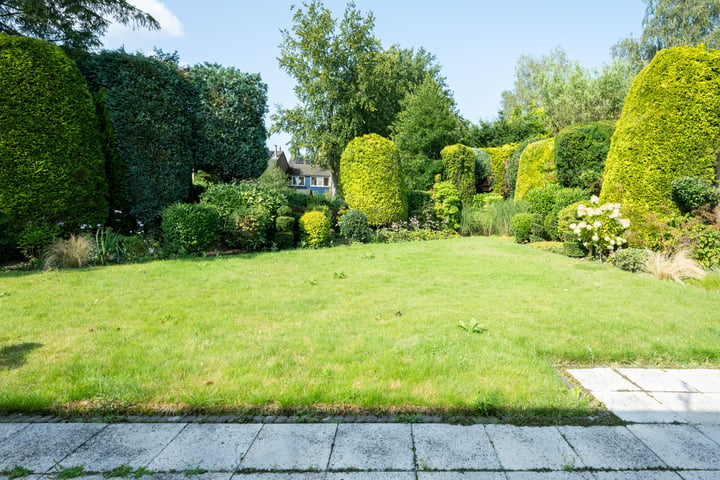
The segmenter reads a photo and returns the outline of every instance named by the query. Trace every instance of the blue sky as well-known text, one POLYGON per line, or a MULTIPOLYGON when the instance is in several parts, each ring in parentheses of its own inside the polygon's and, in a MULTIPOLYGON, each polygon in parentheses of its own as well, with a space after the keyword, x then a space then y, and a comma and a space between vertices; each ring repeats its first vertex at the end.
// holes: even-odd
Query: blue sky
MULTIPOLYGON (((559 46, 586 68, 599 68, 610 60, 610 47, 623 37, 641 35, 645 4, 642 0, 440 0, 355 0, 357 8, 364 12, 372 11, 375 17, 375 33, 385 48, 397 44, 404 48, 424 48, 435 55, 449 86, 453 90, 458 109, 462 116, 474 122, 495 118, 500 104, 501 92, 513 88, 517 58, 525 54, 540 56, 559 46)), ((121 26, 112 26, 104 40, 105 48, 112 49, 124 46, 126 50, 152 53, 155 46, 167 52, 178 51, 182 62, 191 65, 206 62, 218 63, 252 73, 260 73, 267 86, 271 113, 277 104, 287 107, 295 105, 292 80, 278 66, 279 45, 281 41, 280 28, 290 28, 292 21, 291 5, 303 3, 295 0, 205 0, 129 0, 133 4, 155 16, 164 28, 158 32, 135 31, 121 26)), ((325 0, 324 4, 340 18, 347 3, 343 0, 325 0)), ((268 140, 268 146, 287 146, 289 135, 279 133, 268 140)))

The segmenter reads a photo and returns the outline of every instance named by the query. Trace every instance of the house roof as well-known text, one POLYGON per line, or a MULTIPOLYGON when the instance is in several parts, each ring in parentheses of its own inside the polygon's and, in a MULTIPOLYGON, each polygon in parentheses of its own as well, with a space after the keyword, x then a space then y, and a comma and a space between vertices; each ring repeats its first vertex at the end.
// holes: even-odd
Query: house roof
POLYGON ((281 150, 276 150, 271 152, 270 158, 268 160, 268 167, 278 166, 285 174, 292 176, 306 176, 327 177, 331 176, 330 171, 304 162, 303 157, 298 157, 297 162, 292 160, 288 161, 285 153, 281 150))

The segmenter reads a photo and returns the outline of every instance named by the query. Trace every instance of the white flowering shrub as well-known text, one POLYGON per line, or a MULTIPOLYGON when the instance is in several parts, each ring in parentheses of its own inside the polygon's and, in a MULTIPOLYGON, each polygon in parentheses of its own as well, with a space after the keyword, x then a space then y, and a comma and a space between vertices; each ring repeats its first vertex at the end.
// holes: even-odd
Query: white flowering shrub
POLYGON ((604 258, 628 242, 623 235, 630 225, 630 220, 621 217, 620 204, 607 203, 600 206, 598 196, 592 196, 591 201, 591 206, 580 204, 577 208, 577 215, 581 220, 577 223, 570 224, 569 227, 576 236, 578 241, 587 249, 589 256, 604 258))

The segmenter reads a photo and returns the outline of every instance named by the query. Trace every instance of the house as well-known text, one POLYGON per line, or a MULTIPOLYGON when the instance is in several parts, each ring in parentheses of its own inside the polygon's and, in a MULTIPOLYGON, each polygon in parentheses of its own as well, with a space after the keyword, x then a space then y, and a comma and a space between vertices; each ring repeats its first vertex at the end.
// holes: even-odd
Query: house
POLYGON ((303 193, 323 194, 331 191, 332 179, 330 171, 322 169, 305 162, 302 157, 289 161, 286 156, 284 151, 276 147, 271 153, 268 163, 268 168, 276 166, 288 175, 291 187, 303 193))

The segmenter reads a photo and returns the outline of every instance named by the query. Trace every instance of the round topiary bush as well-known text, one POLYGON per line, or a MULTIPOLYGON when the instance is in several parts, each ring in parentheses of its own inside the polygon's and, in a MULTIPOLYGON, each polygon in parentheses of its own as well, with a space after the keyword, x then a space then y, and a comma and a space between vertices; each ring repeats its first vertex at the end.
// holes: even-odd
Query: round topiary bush
POLYGON ((340 235, 344 238, 352 242, 356 242, 365 243, 371 240, 373 232, 368 223, 367 218, 363 212, 355 209, 351 209, 339 218, 338 224, 340 231, 340 235))
POLYGON ((161 225, 168 253, 175 254, 193 254, 200 255, 204 254, 219 241, 220 219, 216 209, 205 205, 197 204, 178 204, 167 206, 162 212, 162 221, 161 225))
POLYGON ((515 200, 522 200, 531 189, 544 186, 548 184, 556 182, 556 171, 553 157, 554 139, 548 138, 529 144, 522 153, 520 157, 516 186, 514 196, 515 200))
POLYGON ((521 244, 530 242, 533 230, 533 226, 535 222, 535 214, 529 213, 518 213, 511 218, 511 226, 516 242, 521 244))
POLYGON ((463 204, 471 204, 472 198, 476 192, 475 185, 475 170, 476 156, 472 149, 464 145, 458 144, 444 147, 441 153, 443 163, 444 179, 451 182, 457 187, 461 200, 463 204))
POLYGON ((667 218, 679 211, 673 202, 671 183, 675 178, 686 176, 699 178, 712 182, 716 180, 720 140, 720 50, 707 50, 701 47, 678 47, 660 51, 653 60, 635 79, 629 92, 616 127, 606 162, 600 202, 622 203, 625 215, 631 220, 635 238, 643 243, 652 241, 646 234, 649 214, 667 218))
POLYGON ((610 141, 615 128, 612 122, 589 122, 566 127, 556 135, 554 147, 554 160, 557 170, 557 180, 561 186, 571 188, 582 188, 587 190, 592 194, 599 194, 605 162, 610 146, 610 141))
POLYGON ((305 246, 312 248, 317 248, 328 245, 331 239, 331 221, 326 214, 320 211, 311 211, 304 214, 299 221, 299 225, 301 230, 302 240, 305 246))
POLYGON ((376 134, 370 134, 352 139, 343 152, 340 163, 340 178, 345 200, 350 208, 358 209, 365 214, 370 225, 377 226, 407 220, 407 200, 403 191, 398 150, 393 142, 376 134))
POLYGON ((105 223, 108 217, 107 188, 104 159, 99 139, 98 124, 92 99, 84 79, 74 64, 60 48, 40 40, 18 36, 7 36, 0 34, 0 208, 10 219, 9 232, 14 235, 20 234, 31 222, 36 226, 42 223, 54 226, 62 222, 69 228, 77 228, 84 224, 105 223))

